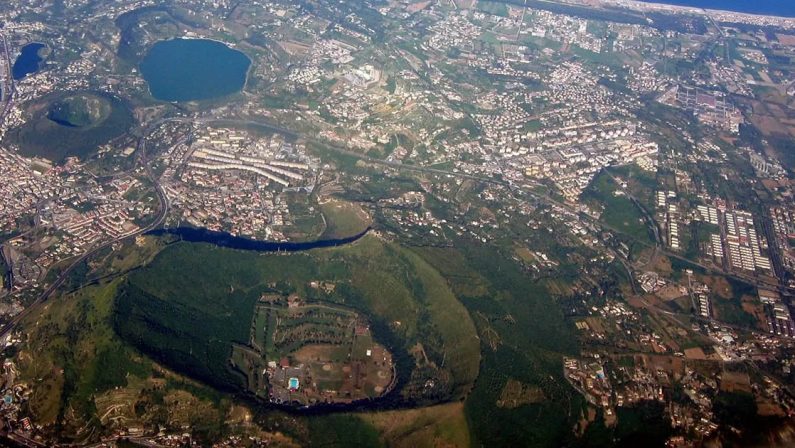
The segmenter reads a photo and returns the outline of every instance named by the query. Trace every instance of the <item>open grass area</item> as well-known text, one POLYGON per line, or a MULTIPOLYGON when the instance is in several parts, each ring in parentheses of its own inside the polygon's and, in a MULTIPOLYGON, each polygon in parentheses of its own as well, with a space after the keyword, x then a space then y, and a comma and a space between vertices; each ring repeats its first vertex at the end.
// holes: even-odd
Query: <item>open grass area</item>
MULTIPOLYGON (((290 241, 313 241, 321 238, 324 231, 324 226, 323 217, 316 211, 314 202, 308 195, 293 193, 286 194, 287 201, 289 204, 292 224, 283 226, 282 230, 290 241)), ((267 239, 264 233, 259 238, 267 239)))
POLYGON ((335 199, 330 199, 320 205, 326 224, 326 228, 320 238, 323 239, 341 239, 350 237, 358 234, 365 230, 372 222, 371 217, 360 206, 356 204, 335 199))
POLYGON ((641 211, 610 177, 607 173, 601 172, 592 182, 582 195, 583 200, 605 207, 600 219, 607 224, 641 241, 652 241, 650 231, 641 211))
POLYGON ((420 408, 350 414, 335 414, 310 417, 305 424, 309 434, 308 446, 329 448, 334 447, 366 447, 427 448, 444 447, 449 448, 468 447, 472 445, 462 403, 458 402, 420 408))
POLYGON ((333 448, 356 447, 378 447, 382 446, 377 429, 364 421, 356 415, 346 414, 333 414, 329 415, 316 416, 308 420, 309 440, 309 445, 313 447, 333 448))
POLYGON ((471 446, 468 424, 466 420, 462 403, 447 404, 415 409, 370 413, 362 414, 360 418, 378 431, 381 442, 387 446, 399 448, 432 448, 442 446, 452 448, 462 448, 471 446))
POLYGON ((508 17, 508 8, 506 4, 500 2, 486 1, 477 1, 477 9, 485 13, 503 17, 508 17))

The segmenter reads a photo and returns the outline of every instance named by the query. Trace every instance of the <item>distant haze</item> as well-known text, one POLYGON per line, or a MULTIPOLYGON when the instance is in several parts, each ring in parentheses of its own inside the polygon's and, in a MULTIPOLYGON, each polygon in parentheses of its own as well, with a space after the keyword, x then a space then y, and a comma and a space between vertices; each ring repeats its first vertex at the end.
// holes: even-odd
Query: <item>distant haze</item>
POLYGON ((644 2, 695 7, 709 9, 713 9, 731 11, 754 14, 779 16, 786 17, 795 17, 795 2, 788 0, 682 0, 640 0, 644 2))

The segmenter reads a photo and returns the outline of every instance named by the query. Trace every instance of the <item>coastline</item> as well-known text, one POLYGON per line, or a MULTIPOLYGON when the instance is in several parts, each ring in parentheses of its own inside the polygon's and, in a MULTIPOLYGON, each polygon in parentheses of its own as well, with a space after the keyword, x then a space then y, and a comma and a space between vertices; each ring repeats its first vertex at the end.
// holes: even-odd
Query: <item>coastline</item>
MULTIPOLYGON (((780 16, 765 14, 758 14, 746 12, 739 12, 728 10, 714 9, 672 4, 649 2, 637 0, 596 0, 600 6, 606 6, 621 7, 642 12, 649 11, 653 11, 675 13, 684 13, 702 15, 706 15, 720 21, 761 25, 771 25, 791 29, 795 29, 795 17, 780 16)), ((594 4, 586 0, 575 0, 573 3, 584 5, 594 4)))

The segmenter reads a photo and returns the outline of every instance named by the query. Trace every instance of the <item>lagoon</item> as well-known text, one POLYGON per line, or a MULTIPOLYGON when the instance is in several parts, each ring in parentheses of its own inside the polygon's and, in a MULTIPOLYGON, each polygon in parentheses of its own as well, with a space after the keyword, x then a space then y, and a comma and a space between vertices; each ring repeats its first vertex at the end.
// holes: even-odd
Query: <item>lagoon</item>
POLYGON ((251 61, 245 54, 217 41, 205 39, 173 39, 158 42, 148 51, 140 65, 140 70, 149 87, 150 93, 154 98, 165 101, 178 102, 205 100, 222 97, 241 91, 245 85, 251 61))

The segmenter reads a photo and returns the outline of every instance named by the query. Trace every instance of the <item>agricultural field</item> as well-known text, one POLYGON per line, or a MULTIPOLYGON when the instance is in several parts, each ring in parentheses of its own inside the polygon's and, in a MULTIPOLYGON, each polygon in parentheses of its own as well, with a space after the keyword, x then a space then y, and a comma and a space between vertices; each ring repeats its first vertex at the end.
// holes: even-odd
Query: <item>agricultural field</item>
POLYGON ((355 312, 338 307, 321 304, 300 304, 296 296, 291 296, 286 303, 272 296, 263 296, 263 302, 257 305, 251 328, 251 340, 249 346, 233 345, 232 364, 248 378, 248 391, 276 403, 297 403, 302 405, 322 403, 347 403, 359 400, 376 398, 388 392, 394 378, 392 356, 384 347, 374 341, 367 321, 355 312))

